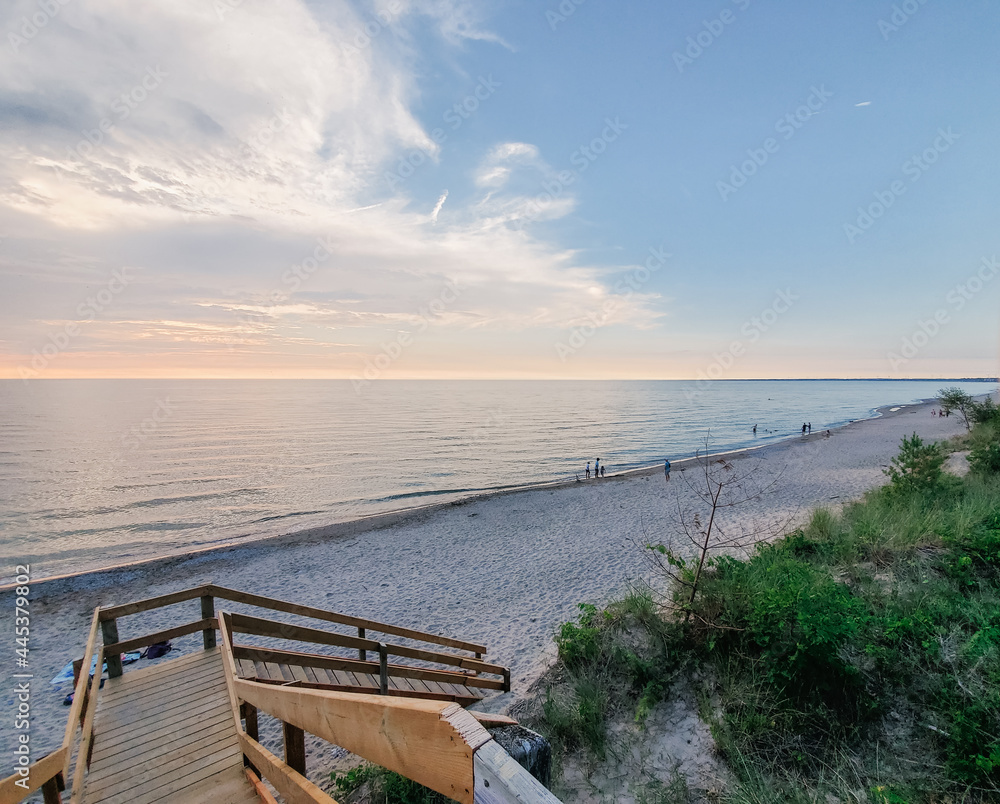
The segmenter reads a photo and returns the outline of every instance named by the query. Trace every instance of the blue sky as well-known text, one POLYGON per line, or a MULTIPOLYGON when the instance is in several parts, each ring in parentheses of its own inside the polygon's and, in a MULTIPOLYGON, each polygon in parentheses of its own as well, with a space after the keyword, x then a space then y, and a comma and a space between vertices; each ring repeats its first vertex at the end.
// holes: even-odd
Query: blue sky
POLYGON ((116 0, 68 0, 45 5, 19 0, 0 11, 0 163, 5 183, 0 198, 0 372, 9 377, 112 376, 291 376, 372 379, 415 377, 893 377, 996 376, 998 365, 998 108, 1000 7, 994 2, 831 3, 821 7, 757 2, 460 2, 456 0, 381 0, 371 3, 240 0, 131 4, 116 0))

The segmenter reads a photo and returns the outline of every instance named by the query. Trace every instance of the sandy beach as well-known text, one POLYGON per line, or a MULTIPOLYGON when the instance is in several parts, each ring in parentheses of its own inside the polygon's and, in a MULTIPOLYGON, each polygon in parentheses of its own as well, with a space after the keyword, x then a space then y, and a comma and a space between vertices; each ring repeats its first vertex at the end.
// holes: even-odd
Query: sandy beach
MULTIPOLYGON (((512 667, 512 692, 486 700, 484 708, 498 712, 525 692, 554 653, 552 637, 557 624, 575 617, 578 602, 601 602, 647 571, 642 542, 667 540, 676 529, 677 496, 688 497, 685 475, 697 466, 692 460, 675 462, 669 485, 659 468, 563 486, 499 495, 193 555, 36 583, 32 591, 33 738, 37 752, 60 743, 67 710, 61 704, 70 686, 48 684, 64 665, 80 655, 93 608, 158 595, 210 581, 238 589, 476 641, 489 645, 488 659, 512 667)), ((927 440, 941 440, 964 432, 960 416, 932 417, 930 403, 886 410, 877 418, 859 421, 841 428, 729 455, 734 460, 760 462, 760 472, 775 479, 774 490, 738 514, 757 529, 804 521, 815 507, 841 505, 884 481, 882 470, 896 453, 901 439, 915 431, 927 440)), ((189 604, 126 620, 120 635, 126 638, 191 619, 195 607, 189 604)), ((197 648, 200 635, 174 641, 183 652, 197 648)), ((3 707, 12 706, 12 684, 8 681, 3 707)))

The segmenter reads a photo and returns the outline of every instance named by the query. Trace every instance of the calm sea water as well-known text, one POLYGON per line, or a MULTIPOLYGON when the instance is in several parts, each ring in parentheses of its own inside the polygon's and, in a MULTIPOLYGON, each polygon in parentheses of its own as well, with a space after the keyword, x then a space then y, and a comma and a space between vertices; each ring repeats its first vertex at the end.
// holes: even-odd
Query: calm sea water
POLYGON ((940 386, 959 384, 971 393, 985 393, 996 384, 929 381, 719 381, 698 386, 680 381, 621 382, 401 381, 374 383, 358 395, 349 381, 52 380, 28 382, 0 380, 0 554, 7 565, 31 561, 34 578, 97 568, 241 539, 286 532, 374 513, 458 498, 474 493, 570 478, 599 455, 611 473, 693 454, 710 434, 713 450, 760 444, 794 435, 809 420, 817 430, 871 415, 876 407, 933 397, 940 386))

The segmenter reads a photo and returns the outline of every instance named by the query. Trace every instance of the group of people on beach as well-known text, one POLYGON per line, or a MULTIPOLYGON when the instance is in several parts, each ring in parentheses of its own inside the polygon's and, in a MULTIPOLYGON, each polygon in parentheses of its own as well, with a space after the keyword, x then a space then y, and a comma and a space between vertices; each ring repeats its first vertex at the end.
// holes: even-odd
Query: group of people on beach
MULTIPOLYGON (((606 468, 600 464, 601 459, 599 457, 595 460, 594 471, 594 478, 602 477, 606 477, 606 468)), ((591 479, 591 464, 589 461, 586 466, 585 474, 587 479, 591 479)))
POLYGON ((950 417, 950 410, 940 409, 932 409, 932 416, 950 417))

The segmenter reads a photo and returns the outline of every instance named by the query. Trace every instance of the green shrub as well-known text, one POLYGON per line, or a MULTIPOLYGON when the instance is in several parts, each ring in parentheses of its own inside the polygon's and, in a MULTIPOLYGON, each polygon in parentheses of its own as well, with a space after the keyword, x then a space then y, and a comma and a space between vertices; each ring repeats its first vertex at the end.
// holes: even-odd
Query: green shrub
POLYGON ((939 486, 943 477, 942 467, 946 459, 944 452, 937 443, 925 444, 918 434, 914 433, 910 438, 903 438, 899 454, 891 460, 891 466, 883 471, 890 478, 891 486, 894 490, 901 493, 922 492, 933 490, 939 486))
POLYGON ((374 764, 366 763, 343 773, 331 772, 331 778, 338 793, 345 797, 367 783, 371 793, 369 800, 372 804, 448 804, 452 800, 405 777, 374 764))
POLYGON ((556 638, 559 658, 572 670, 598 659, 600 647, 599 643, 600 633, 596 625, 599 616, 596 607, 591 604, 578 604, 581 611, 578 623, 563 623, 556 638))
POLYGON ((981 474, 996 474, 1000 473, 1000 442, 995 441, 981 446, 970 451, 969 460, 971 471, 981 474))

